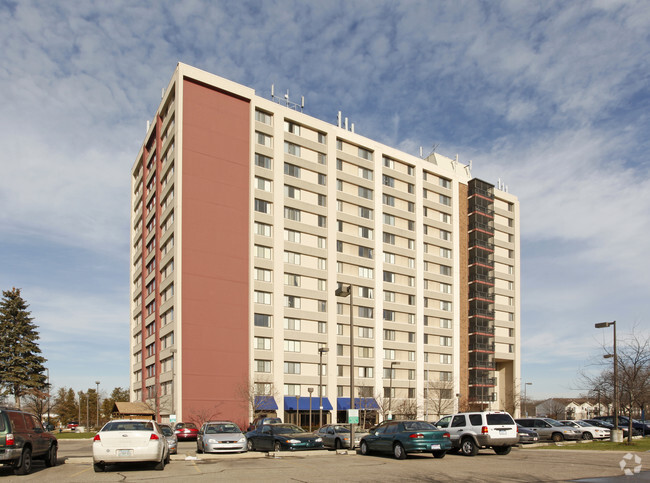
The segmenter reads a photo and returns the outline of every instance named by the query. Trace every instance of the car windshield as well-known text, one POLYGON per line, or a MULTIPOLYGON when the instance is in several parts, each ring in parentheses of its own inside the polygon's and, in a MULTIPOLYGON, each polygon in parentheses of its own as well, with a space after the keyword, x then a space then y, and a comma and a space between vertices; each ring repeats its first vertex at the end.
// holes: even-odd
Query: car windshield
POLYGON ((583 427, 588 427, 592 426, 592 425, 584 421, 576 421, 577 424, 583 427))
POLYGON ((206 434, 227 433, 237 433, 241 432, 239 427, 233 423, 224 423, 220 424, 211 424, 206 427, 205 432, 206 434))
POLYGON ((486 414, 486 418, 488 426, 499 425, 511 425, 515 424, 513 420, 509 414, 502 413, 504 414, 486 414))
POLYGON ((421 421, 407 421, 403 423, 404 430, 409 431, 418 431, 423 430, 427 431, 434 430, 438 430, 435 426, 427 422, 421 421))
POLYGON ((161 426, 162 433, 166 436, 173 436, 174 434, 173 430, 170 427, 166 426, 161 426))
POLYGON ((548 418, 543 419, 552 426, 557 427, 566 426, 566 425, 556 420, 548 418))
POLYGON ((192 423, 178 423, 176 427, 176 429, 197 429, 197 427, 192 423))
POLYGON ((295 425, 289 424, 283 424, 279 425, 273 425, 273 432, 277 434, 305 433, 303 432, 307 432, 301 428, 295 425))
POLYGON ((347 428, 343 426, 335 426, 334 428, 335 432, 340 433, 348 433, 350 432, 349 428, 347 428))
POLYGON ((126 422, 110 422, 105 425, 102 431, 153 431, 154 429, 153 422, 135 422, 130 421, 126 422))

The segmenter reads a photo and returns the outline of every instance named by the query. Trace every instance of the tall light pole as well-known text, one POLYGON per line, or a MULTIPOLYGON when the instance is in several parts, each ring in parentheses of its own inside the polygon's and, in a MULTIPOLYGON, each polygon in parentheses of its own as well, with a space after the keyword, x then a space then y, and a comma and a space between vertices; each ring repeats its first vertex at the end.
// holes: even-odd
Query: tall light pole
POLYGON ((97 426, 99 429, 99 389, 100 381, 95 381, 96 387, 97 387, 96 392, 96 396, 97 414, 97 426))
POLYGON ((525 382, 524 387, 524 405, 525 417, 528 417, 528 413, 526 403, 527 405, 527 386, 533 384, 530 382, 525 382))
MULTIPOLYGON (((353 312, 353 288, 351 284, 344 286, 340 283, 335 292, 335 296, 345 297, 350 296, 350 307, 349 311, 350 315, 350 410, 355 409, 354 398, 354 335, 353 312)), ((354 449, 355 439, 354 423, 350 422, 350 447, 354 449)))
POLYGON ((398 361, 392 361, 390 364, 390 377, 389 398, 389 414, 392 420, 392 404, 393 374, 394 369, 392 368, 396 365, 398 365, 401 363, 398 361))
POLYGON ((313 386, 308 388, 309 398, 309 432, 313 431, 312 430, 312 394, 314 390, 313 386))
POLYGON ((323 404, 322 399, 322 366, 322 361, 323 353, 329 352, 329 348, 325 347, 318 348, 319 354, 319 411, 319 427, 322 427, 323 424, 322 417, 323 404))
POLYGON ((596 323, 594 328, 605 328, 613 325, 613 354, 605 354, 603 358, 609 358, 613 357, 614 361, 614 431, 618 431, 618 412, 619 407, 618 388, 618 364, 616 344, 616 321, 609 322, 596 323))
POLYGON ((47 422, 48 428, 50 424, 50 391, 51 393, 50 384, 50 375, 49 368, 45 368, 47 372, 47 392, 48 390, 47 396, 48 394, 47 401, 47 414, 48 412, 47 422))

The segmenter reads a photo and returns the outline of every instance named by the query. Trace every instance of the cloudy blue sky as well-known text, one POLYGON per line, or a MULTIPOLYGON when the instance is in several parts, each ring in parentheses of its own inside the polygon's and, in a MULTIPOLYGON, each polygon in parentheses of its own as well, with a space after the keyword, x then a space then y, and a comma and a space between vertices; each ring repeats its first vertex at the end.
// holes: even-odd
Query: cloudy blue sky
POLYGON ((306 113, 334 123, 339 109, 355 123, 357 132, 416 155, 420 145, 473 165, 473 175, 495 183, 500 177, 521 200, 522 252, 522 375, 531 397, 577 395, 577 371, 599 358, 612 333, 594 329, 594 322, 616 319, 620 335, 647 328, 650 281, 650 185, 648 152, 650 127, 650 4, 646 1, 353 1, 302 2, 292 1, 0 1, 0 288, 21 287, 37 323, 54 386, 87 389, 100 379, 102 390, 128 385, 129 172, 154 112, 179 60, 253 88, 261 95, 270 95, 270 85, 306 98, 306 113))

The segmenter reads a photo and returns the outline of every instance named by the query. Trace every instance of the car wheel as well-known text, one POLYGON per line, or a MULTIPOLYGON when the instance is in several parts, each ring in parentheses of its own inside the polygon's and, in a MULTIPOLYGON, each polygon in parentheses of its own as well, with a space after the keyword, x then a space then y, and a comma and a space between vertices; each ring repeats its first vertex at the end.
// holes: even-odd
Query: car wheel
POLYGON ((439 459, 444 458, 447 452, 448 451, 442 450, 440 451, 433 451, 432 453, 434 457, 435 458, 439 459))
POLYGON ((341 449, 342 446, 341 443, 340 439, 337 438, 335 441, 335 449, 341 449))
POLYGON ((196 452, 200 454, 203 452, 198 444, 197 443, 197 447, 196 452))
POLYGON ((463 455, 468 456, 475 456, 478 452, 478 447, 471 438, 466 438, 462 440, 460 449, 463 455))
POLYGON ((405 459, 406 457, 406 453, 401 443, 396 443, 393 449, 393 453, 395 458, 401 460, 405 459))
POLYGON ((32 468, 32 453, 30 448, 25 448, 23 451, 21 456, 20 465, 15 468, 15 473, 18 475, 25 475, 30 473, 32 468))
POLYGON ((593 435, 590 432, 586 431, 582 433, 582 439, 585 440, 591 440, 593 439, 593 435))
POLYGON ((366 442, 367 441, 361 441, 360 450, 362 455, 367 455, 371 452, 370 451, 366 442))
POLYGON ((45 466, 48 467, 56 466, 58 457, 58 448, 56 444, 52 444, 48 452, 45 457, 44 462, 45 462, 45 466))
POLYGON ((280 452, 281 450, 281 443, 276 441, 274 444, 274 451, 276 452, 280 452))
POLYGON ((564 438, 562 434, 560 433, 553 433, 552 436, 552 441, 558 443, 558 442, 562 442, 564 438))
POLYGON ((510 453, 511 451, 511 447, 509 446, 496 446, 492 448, 494 449, 494 450, 497 455, 506 455, 510 453))
POLYGON ((166 457, 165 460, 165 464, 169 464, 171 461, 171 454, 172 453, 168 452, 166 457))
POLYGON ((154 469, 158 471, 160 471, 164 470, 165 464, 165 455, 163 454, 160 461, 155 464, 154 469))
POLYGON ((94 463, 93 466, 94 472, 104 472, 105 470, 105 466, 100 463, 94 463))
POLYGON ((247 447, 248 451, 255 451, 255 448, 253 440, 249 439, 248 439, 247 443, 247 447))

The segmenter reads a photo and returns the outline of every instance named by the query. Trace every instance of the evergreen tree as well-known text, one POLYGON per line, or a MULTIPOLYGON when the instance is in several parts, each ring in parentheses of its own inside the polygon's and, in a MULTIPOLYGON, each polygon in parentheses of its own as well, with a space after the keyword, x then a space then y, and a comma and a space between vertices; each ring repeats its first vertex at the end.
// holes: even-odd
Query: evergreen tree
POLYGON ((12 290, 2 292, 3 297, 0 303, 0 383, 9 393, 14 395, 16 407, 20 407, 20 398, 31 389, 43 390, 46 388, 45 363, 46 359, 40 355, 41 351, 37 343, 39 336, 27 305, 20 293, 20 289, 12 288, 12 290))
POLYGON ((58 391, 54 401, 53 409, 58 415, 60 423, 64 425, 71 421, 78 421, 79 417, 79 406, 76 399, 76 394, 74 389, 61 387, 58 391))

